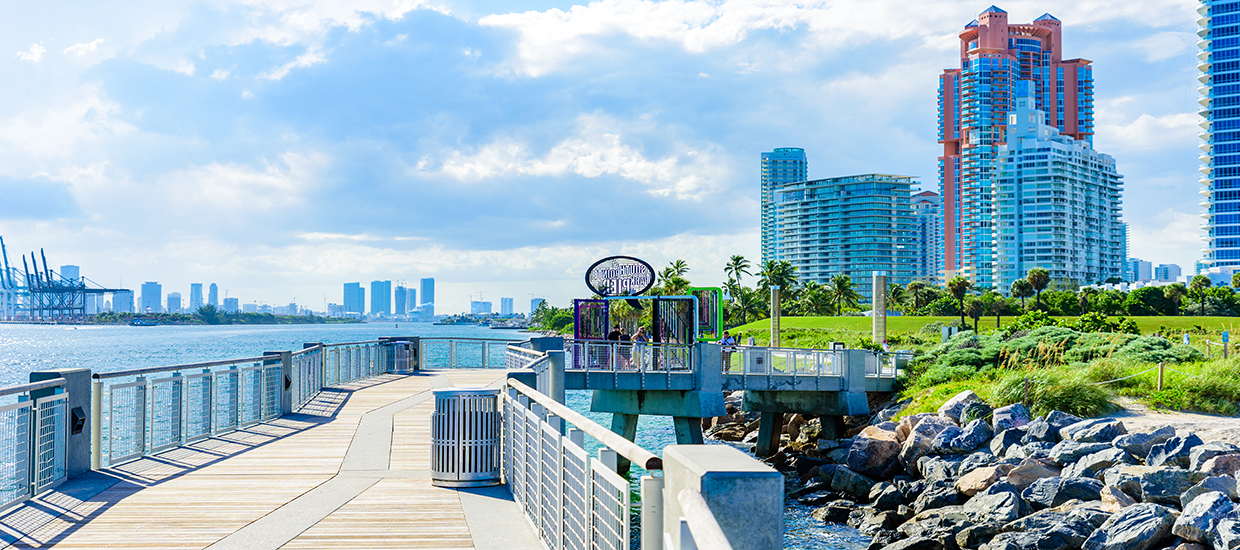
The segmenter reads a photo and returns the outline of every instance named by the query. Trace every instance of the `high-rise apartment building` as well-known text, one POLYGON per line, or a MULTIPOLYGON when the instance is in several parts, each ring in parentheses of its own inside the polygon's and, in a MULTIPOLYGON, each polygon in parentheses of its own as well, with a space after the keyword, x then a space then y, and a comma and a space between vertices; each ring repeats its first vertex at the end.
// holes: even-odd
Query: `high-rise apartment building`
POLYGON ((209 285, 207 304, 218 307, 220 305, 219 298, 218 288, 217 284, 213 283, 209 285))
POLYGON ((345 314, 361 314, 365 313, 365 289, 358 283, 344 283, 343 300, 343 306, 345 314))
POLYGON ((372 281, 371 286, 371 315, 390 315, 392 312, 392 281, 372 281))
POLYGON ((545 299, 541 298, 532 298, 530 306, 530 316, 532 317, 537 310, 539 306, 545 302, 545 299))
POLYGON ((162 313, 162 286, 157 282, 144 282, 141 286, 141 299, 139 313, 162 313))
POLYGON ((1146 261, 1135 258, 1128 258, 1125 263, 1124 275, 1122 276, 1126 282, 1136 282, 1149 281, 1153 280, 1153 266, 1151 262, 1146 261))
POLYGON ((788 261, 797 269, 798 280, 826 284, 835 274, 849 275, 866 301, 872 297, 871 278, 874 271, 885 271, 889 282, 904 285, 912 281, 915 272, 914 221, 910 198, 914 178, 894 175, 868 174, 780 184, 775 190, 775 223, 780 236, 775 252, 777 258, 788 261))
POLYGON ((913 232, 915 257, 914 262, 914 279, 931 284, 939 284, 943 265, 942 224, 943 218, 942 197, 931 191, 924 191, 912 195, 912 207, 914 219, 913 232))
POLYGON ((1200 112, 1204 119, 1201 148, 1204 152, 1199 158, 1203 161, 1201 182, 1204 186, 1205 243, 1202 260, 1196 272, 1207 272, 1221 267, 1240 266, 1240 3, 1217 0, 1200 0, 1197 10, 1200 16, 1198 53, 1203 107, 1200 112))
POLYGON ((167 299, 167 306, 166 311, 169 313, 182 313, 182 295, 178 292, 173 292, 168 294, 167 299))
POLYGON ((125 290, 125 291, 116 292, 113 294, 112 305, 112 311, 120 313, 134 313, 134 296, 132 291, 125 290))
POLYGON ((514 310, 513 303, 513 299, 506 297, 501 297, 500 314, 503 315, 512 315, 514 310))
POLYGON ((402 285, 396 285, 393 295, 394 309, 393 313, 396 315, 403 315, 408 312, 407 299, 408 298, 407 289, 402 285))
POLYGON ((236 313, 240 312, 239 299, 234 297, 229 297, 224 299, 223 304, 223 311, 230 313, 236 313))
POLYGON ((492 313, 492 302, 488 301, 471 301, 471 309, 469 313, 477 315, 488 315, 492 313))
POLYGON ((778 257, 777 244, 779 237, 775 217, 776 189, 786 183, 804 181, 808 179, 807 162, 804 149, 798 148, 777 148, 773 151, 761 153, 761 180, 760 193, 761 215, 761 262, 776 259, 786 259, 778 257))
POLYGON ((1177 281, 1182 276, 1182 270, 1180 266, 1176 264, 1160 264, 1154 268, 1153 273, 1154 279, 1158 281, 1169 282, 1177 281))
POLYGON ((1017 81, 1031 82, 1035 108, 1048 114, 1047 123, 1059 132, 1092 146, 1093 126, 1093 77, 1089 60, 1062 58, 1061 21, 1046 13, 1029 24, 1008 23, 1008 13, 992 5, 960 33, 960 68, 946 69, 939 79, 938 112, 938 141, 943 144, 943 153, 939 160, 939 184, 944 206, 944 279, 961 274, 978 286, 993 286, 994 241, 992 188, 999 147, 1007 143, 1008 118, 1014 102, 1013 90, 1017 81))
POLYGON ((417 297, 418 297, 418 293, 417 289, 413 288, 406 288, 407 297, 406 298, 407 312, 412 312, 416 310, 419 304, 417 297))
POLYGON ((435 278, 423 278, 420 282, 420 286, 421 296, 419 304, 423 314, 423 319, 429 321, 434 319, 435 315, 435 278))
POLYGON ((202 283, 191 283, 189 302, 189 312, 195 312, 204 305, 203 302, 203 287, 202 283))
POLYGON ((1097 152, 1085 141, 1076 139, 1047 124, 1047 114, 1035 107, 1034 87, 1027 81, 1017 81, 1013 87, 1014 105, 1007 124, 1007 143, 999 146, 992 180, 993 240, 993 283, 1001 290, 1008 290, 1014 281, 1025 277, 1030 268, 1048 269, 1051 279, 1085 285, 1102 283, 1109 279, 1122 277, 1127 253, 1125 228, 1121 220, 1121 180, 1112 157, 1097 152))

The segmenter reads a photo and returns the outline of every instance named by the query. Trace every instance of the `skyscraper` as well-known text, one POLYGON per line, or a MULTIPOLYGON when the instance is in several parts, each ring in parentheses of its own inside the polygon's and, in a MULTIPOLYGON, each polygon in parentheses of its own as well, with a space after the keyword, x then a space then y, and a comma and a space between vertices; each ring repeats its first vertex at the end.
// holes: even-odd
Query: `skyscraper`
POLYGON ((915 251, 914 272, 914 279, 931 284, 938 284, 943 266, 942 221, 942 197, 931 191, 924 191, 912 195, 912 206, 914 217, 914 247, 915 251))
POLYGON ((132 291, 125 290, 113 293, 112 310, 119 313, 134 313, 134 297, 132 291))
POLYGON ((1200 135, 1204 141, 1198 146, 1203 150, 1201 171, 1205 174, 1199 181, 1205 186, 1205 244, 1198 271, 1240 266, 1240 107, 1240 36, 1240 3, 1217 0, 1201 0, 1197 10, 1200 16, 1199 67, 1203 84, 1200 88, 1204 131, 1200 135))
POLYGON ((1080 285, 1097 284, 1123 275, 1126 252, 1125 228, 1120 220, 1122 183, 1113 158, 1097 152, 1085 141, 1075 139, 1046 124, 1046 113, 1034 107, 1033 86, 1027 81, 1017 81, 1013 87, 1014 105, 1007 124, 1007 143, 999 146, 993 182, 994 240, 993 283, 1005 292, 1014 281, 1025 277, 1029 269, 1037 267, 1049 270, 1051 280, 1068 281, 1080 285))
POLYGON ((427 321, 432 321, 435 316, 435 282, 434 278, 423 278, 420 282, 420 287, 421 294, 420 303, 423 314, 423 319, 427 321))
POLYGON ((406 302, 408 311, 411 312, 417 309, 419 303, 417 299, 418 293, 417 289, 413 288, 406 288, 407 295, 406 302))
POLYGON ((404 315, 408 312, 407 301, 408 296, 407 289, 402 285, 396 285, 393 296, 394 302, 394 315, 404 315))
POLYGON ((203 287, 202 283, 191 283, 189 302, 189 312, 195 312, 203 306, 203 287))
POLYGON ((392 312, 392 281, 372 281, 371 286, 371 315, 390 315, 392 312))
POLYGON ((501 315, 512 315, 514 308, 513 299, 508 297, 501 297, 501 301, 500 312, 501 315))
POLYGON ((531 317, 535 313, 540 305, 546 301, 542 298, 531 298, 530 313, 531 317))
POLYGON ((847 274, 857 285, 857 291, 868 301, 873 293, 869 282, 874 271, 885 271, 889 282, 903 285, 912 281, 914 274, 913 214, 910 199, 911 187, 916 181, 911 177, 876 174, 868 174, 780 184, 775 189, 775 222, 780 238, 775 249, 775 256, 794 265, 799 280, 827 284, 833 276, 847 274))
POLYGON ((344 283, 343 300, 343 306, 345 314, 361 314, 365 313, 365 290, 360 285, 360 283, 344 283))
POLYGON ((939 159, 939 184, 944 205, 944 279, 961 274, 978 286, 993 286, 994 233, 992 225, 993 207, 991 193, 998 148, 1007 142, 1008 115, 1013 105, 1012 87, 1020 80, 1031 82, 1035 108, 1048 114, 1047 123, 1061 133, 1092 146, 1093 128, 1093 77, 1089 60, 1062 58, 1061 21, 1046 13, 1029 24, 1010 24, 1004 11, 992 5, 960 33, 960 69, 946 69, 939 80, 938 113, 938 141, 943 144, 943 154, 939 159))
POLYGON ((80 279, 80 267, 75 265, 64 265, 60 267, 59 274, 65 281, 76 282, 80 279))
POLYGON ((221 305, 220 304, 217 284, 213 283, 209 285, 207 305, 217 306, 221 305))
POLYGON ((168 294, 167 299, 167 313, 181 313, 182 301, 182 295, 178 292, 173 292, 168 294))
POLYGON ((144 282, 141 286, 141 301, 138 313, 158 313, 162 312, 162 286, 157 282, 144 282))
POLYGON ((1183 274, 1180 266, 1176 264, 1160 264, 1154 268, 1153 273, 1154 279, 1160 281, 1174 282, 1183 274))
POLYGON ((761 261, 780 259, 777 255, 778 230, 775 221, 776 188, 782 184, 807 180, 807 161, 803 148, 777 148, 773 151, 761 153, 761 178, 760 193, 761 215, 761 261))
POLYGON ((229 297, 224 299, 223 304, 223 311, 230 313, 236 313, 240 311, 239 299, 234 297, 229 297))

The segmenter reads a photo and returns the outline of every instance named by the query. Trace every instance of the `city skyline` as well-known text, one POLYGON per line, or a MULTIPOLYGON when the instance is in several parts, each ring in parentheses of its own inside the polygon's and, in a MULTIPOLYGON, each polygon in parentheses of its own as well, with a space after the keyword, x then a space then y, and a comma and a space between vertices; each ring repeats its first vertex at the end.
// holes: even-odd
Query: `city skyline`
MULTIPOLYGON (((0 65, 11 80, 0 105, 0 232, 15 249, 47 248, 52 265, 75 264, 104 286, 134 288, 147 279, 184 293, 207 273, 224 294, 281 305, 296 300, 320 310, 344 281, 413 280, 435 275, 445 312, 465 310, 468 295, 546 297, 559 306, 587 293, 580 275, 596 259, 617 253, 638 256, 659 267, 682 258, 693 268, 688 278, 705 283, 723 281, 722 266, 733 253, 760 259, 760 205, 754 156, 787 146, 817 152, 807 178, 880 172, 911 175, 932 191, 942 146, 935 142, 936 77, 958 63, 959 33, 988 3, 851 2, 807 6, 618 2, 507 6, 449 1, 436 9, 304 2, 198 6, 84 5, 68 12, 37 4, 9 5, 0 21, 0 65)), ((1125 219, 1130 225, 1130 256, 1191 267, 1201 257, 1195 2, 1054 2, 1002 4, 1014 21, 1030 21, 1048 12, 1065 22, 1063 51, 1090 60, 1096 69, 1094 147, 1114 157, 1125 182, 1125 219)))

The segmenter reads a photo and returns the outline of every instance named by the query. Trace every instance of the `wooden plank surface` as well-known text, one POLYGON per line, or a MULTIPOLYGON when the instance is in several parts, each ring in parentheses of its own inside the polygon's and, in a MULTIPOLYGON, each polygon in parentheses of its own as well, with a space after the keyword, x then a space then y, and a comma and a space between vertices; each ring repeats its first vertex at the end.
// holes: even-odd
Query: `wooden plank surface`
MULTIPOLYGON (((31 505, 61 502, 62 509, 54 511, 62 515, 33 529, 22 522, 36 516, 32 510, 18 509, 0 517, 0 532, 20 539, 10 548, 205 548, 337 476, 363 414, 432 389, 430 375, 386 376, 325 390, 308 409, 331 417, 289 416, 105 470, 121 481, 85 502, 70 502, 54 493, 31 505)), ((473 548, 457 492, 431 486, 429 479, 430 419, 434 400, 429 400, 393 415, 393 433, 389 471, 368 474, 383 478, 289 542, 286 548, 473 548)), ((435 372, 458 386, 483 386, 502 379, 504 370, 435 372)))

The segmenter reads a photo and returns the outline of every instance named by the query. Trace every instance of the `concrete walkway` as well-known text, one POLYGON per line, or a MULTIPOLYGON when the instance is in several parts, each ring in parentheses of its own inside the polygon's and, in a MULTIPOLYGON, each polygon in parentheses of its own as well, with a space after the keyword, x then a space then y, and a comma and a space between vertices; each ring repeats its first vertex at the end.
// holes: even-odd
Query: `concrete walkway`
POLYGON ((430 418, 433 408, 431 388, 502 384, 503 370, 444 370, 409 376, 386 376, 325 390, 299 413, 70 480, 52 492, 0 516, 0 540, 9 548, 170 548, 253 549, 300 548, 451 548, 487 550, 534 550, 542 547, 505 486, 482 489, 444 489, 430 485, 430 418))

